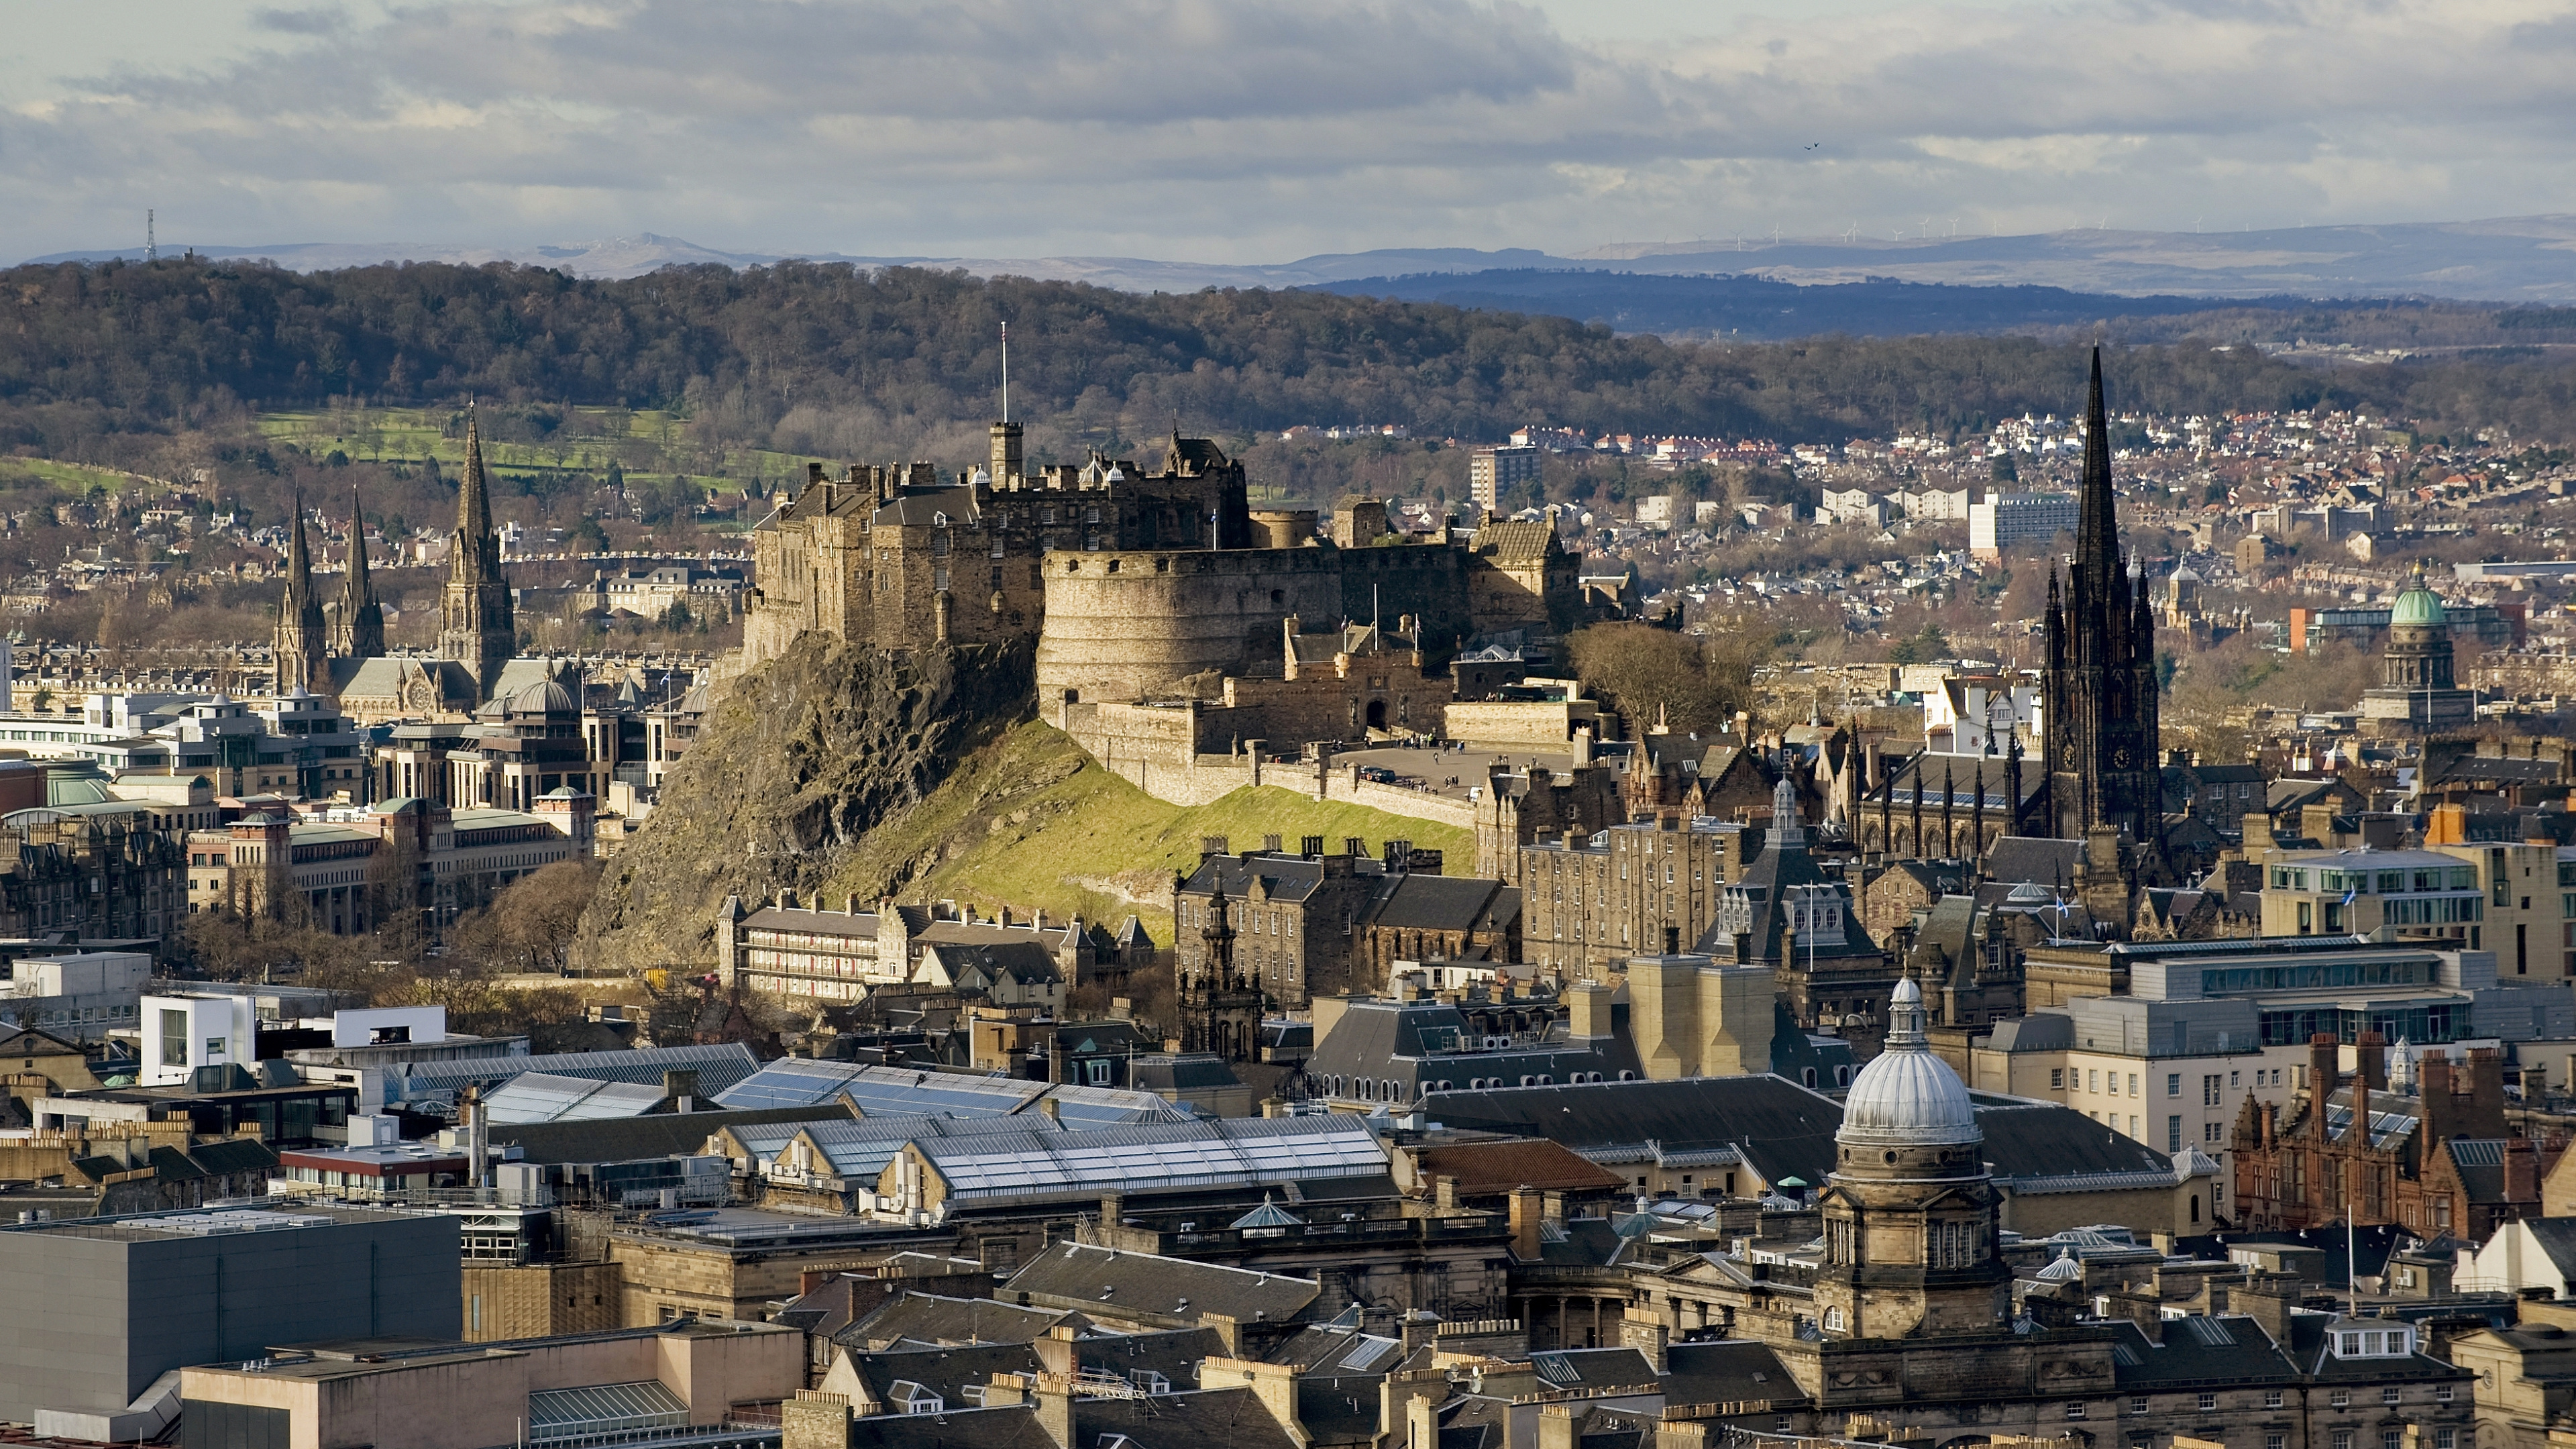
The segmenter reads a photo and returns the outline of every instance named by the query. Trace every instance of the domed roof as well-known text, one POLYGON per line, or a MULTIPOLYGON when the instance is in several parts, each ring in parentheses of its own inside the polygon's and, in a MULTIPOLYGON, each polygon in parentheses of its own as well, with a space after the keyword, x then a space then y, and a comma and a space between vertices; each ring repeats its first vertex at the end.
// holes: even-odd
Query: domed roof
POLYGON ((2392 607, 2391 627, 2427 627, 2447 625, 2447 613, 2442 600, 2428 585, 2423 567, 2420 563, 2414 569, 2407 588, 2399 594, 2392 607))
POLYGON ((1910 976, 1899 981, 1890 1002, 1890 1027, 1883 1052, 1861 1070, 1846 1098, 1836 1141, 1844 1145, 1895 1146, 1975 1145, 1983 1139, 1965 1086, 1951 1068, 1930 1052, 1925 1035, 1921 992, 1910 976))
POLYGON ((2055 1283, 2081 1279, 2084 1274, 2083 1267, 2074 1259, 2070 1249, 2061 1248, 2060 1256, 2034 1275, 2034 1281, 2055 1283))
POLYGON ((578 706, 570 692, 560 681, 550 679, 525 687, 511 701, 509 707, 512 712, 523 714, 573 714, 578 712, 578 706))

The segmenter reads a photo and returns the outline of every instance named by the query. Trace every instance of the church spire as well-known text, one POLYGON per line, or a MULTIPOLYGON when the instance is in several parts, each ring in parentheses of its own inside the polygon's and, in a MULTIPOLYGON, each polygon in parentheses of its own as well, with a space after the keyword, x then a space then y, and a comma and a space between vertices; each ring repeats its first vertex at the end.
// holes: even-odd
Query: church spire
POLYGON ((327 625, 322 605, 314 591, 309 550, 300 490, 294 496, 287 559, 287 583, 281 603, 273 642, 274 688, 281 696, 298 688, 319 693, 327 686, 327 625))
POLYGON ((353 484, 347 575, 341 609, 341 634, 339 652, 346 657, 358 659, 381 657, 385 652, 383 612, 373 586, 366 539, 361 496, 353 484))
POLYGON ((2106 598, 2120 561, 2100 349, 2093 349, 2086 410, 2084 463, 2080 494, 2077 570, 2095 598, 2106 598))
POLYGON ((466 460, 460 486, 456 534, 451 542, 449 578, 443 591, 440 656, 463 665, 475 680, 478 699, 491 697, 504 665, 515 655, 517 643, 513 595, 501 566, 498 538, 494 532, 477 416, 470 404, 467 417, 466 460))

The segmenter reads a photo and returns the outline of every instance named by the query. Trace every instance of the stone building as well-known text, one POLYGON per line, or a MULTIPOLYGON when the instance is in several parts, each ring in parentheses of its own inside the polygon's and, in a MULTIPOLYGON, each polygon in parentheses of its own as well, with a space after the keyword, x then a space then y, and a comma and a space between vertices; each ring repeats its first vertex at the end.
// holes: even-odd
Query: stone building
POLYGON ((1694 948, 1727 965, 1763 965, 1772 968, 1784 1002, 1801 1027, 1838 1032, 1866 1049, 1884 1019, 1883 1004, 1896 986, 1896 966, 1862 926, 1847 882, 1826 874, 1810 852, 1793 785, 1785 776, 1775 790, 1775 824, 1761 854, 1718 892, 1711 918, 1694 948))
POLYGON ((2367 730, 2385 734, 2426 733, 2462 729, 2476 722, 2475 695, 2457 686, 2452 628, 2444 602, 2428 585, 2423 567, 2419 562, 2390 611, 2388 640, 2383 654, 2381 686, 2365 691, 2359 707, 2367 730))
POLYGON ((1476 875, 1524 885, 1522 848, 1539 843, 1563 843, 1570 834, 1585 839, 1631 818, 1617 771, 1607 764, 1583 764, 1562 775, 1535 764, 1520 773, 1498 768, 1490 772, 1475 805, 1476 875))
POLYGON ((1996 1195, 1980 1149, 1985 1138, 1964 1083, 1928 1049, 1921 992, 1907 977, 1891 993, 1885 1049, 1854 1080, 1836 1135, 1836 1166, 1823 1199, 1825 1254, 1815 1291, 1819 1327, 1827 1337, 1878 1340, 1991 1332, 2008 1324, 2010 1272, 1997 1249, 1996 1195))
POLYGON ((1490 879, 1405 872, 1382 878, 1383 888, 1356 925, 1350 953, 1352 989, 1372 993, 1384 991, 1397 961, 1517 963, 1521 959, 1522 899, 1518 889, 1490 879))
POLYGON ((1033 640, 1046 620, 1044 561, 1049 551, 1093 552, 1135 549, 1245 550, 1257 542, 1242 467, 1210 440, 1173 435, 1158 472, 1096 454, 1085 464, 1026 469, 1019 425, 994 423, 986 465, 944 482, 931 464, 852 465, 838 482, 813 464, 806 489, 759 524, 752 533, 757 585, 750 593, 744 655, 750 665, 774 657, 808 629, 892 649, 941 642, 1033 640))
POLYGON ((1630 956, 1672 954, 1694 949, 1717 919, 1725 888, 1744 873, 1763 839, 1762 829, 1665 811, 1648 820, 1613 825, 1587 835, 1576 828, 1520 847, 1508 875, 1522 890, 1522 959, 1548 973, 1569 977, 1613 970, 1630 956))
POLYGON ((1393 875, 1406 870, 1405 857, 1385 863, 1369 858, 1364 841, 1346 839, 1339 853, 1326 853, 1322 837, 1307 837, 1299 854, 1288 854, 1276 846, 1229 855, 1216 841, 1192 873, 1173 882, 1178 978, 1186 983, 1212 970, 1208 955, 1219 896, 1227 899, 1227 942, 1233 958, 1230 970, 1266 995, 1272 1010, 1302 1009, 1313 996, 1346 994, 1366 986, 1355 979, 1357 931, 1393 875))

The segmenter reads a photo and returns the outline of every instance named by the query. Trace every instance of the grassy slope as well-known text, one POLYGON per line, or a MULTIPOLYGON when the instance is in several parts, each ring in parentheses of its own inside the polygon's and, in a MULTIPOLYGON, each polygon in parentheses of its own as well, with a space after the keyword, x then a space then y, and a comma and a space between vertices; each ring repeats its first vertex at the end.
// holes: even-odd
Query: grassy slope
POLYGON ((891 878, 902 880, 901 898, 969 900, 983 910, 1045 908, 1053 917, 1073 913, 1112 924, 1136 913, 1158 942, 1170 941, 1169 883, 1174 869, 1196 863, 1203 835, 1225 835, 1235 850, 1258 846, 1265 834, 1277 833, 1292 844, 1304 835, 1322 835, 1337 847, 1345 836, 1364 837, 1375 851, 1385 839, 1402 838, 1445 852, 1447 871, 1461 874, 1473 865, 1472 832, 1352 805, 1322 804, 1280 787, 1238 790, 1207 806, 1186 808, 1162 802, 1092 764, 1069 738, 1048 725, 1032 722, 1017 726, 978 752, 913 811, 872 833, 824 890, 827 903, 891 878))
MULTIPOLYGON (((292 444, 320 457, 336 446, 358 460, 438 458, 443 465, 461 465, 464 455, 463 438, 443 435, 446 409, 382 408, 346 415, 325 411, 280 411, 261 414, 257 426, 262 437, 292 444)), ((629 468, 626 475, 633 479, 694 476, 671 471, 672 453, 685 442, 685 423, 656 411, 632 411, 623 441, 653 444, 661 469, 629 468), (662 447, 666 424, 671 447, 662 447)), ((802 476, 808 462, 827 460, 763 449, 730 449, 725 456, 736 483, 746 476, 793 478, 802 476)), ((486 464, 495 469, 541 469, 556 466, 553 446, 485 440, 486 464)), ((584 435, 567 438, 564 465, 596 471, 606 468, 615 438, 584 435)), ((574 411, 598 416, 607 409, 581 408, 574 411)))

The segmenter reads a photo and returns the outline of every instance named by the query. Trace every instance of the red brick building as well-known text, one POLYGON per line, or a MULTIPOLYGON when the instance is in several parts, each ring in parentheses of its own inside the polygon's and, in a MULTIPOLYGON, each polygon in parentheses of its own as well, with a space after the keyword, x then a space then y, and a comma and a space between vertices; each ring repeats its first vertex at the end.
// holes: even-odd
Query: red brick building
POLYGON ((2340 1045, 2331 1034, 2312 1037, 2304 1089, 2285 1122, 2248 1094, 2233 1132, 2238 1229, 2302 1229, 2351 1219, 2360 1226, 2394 1224, 2420 1235, 2482 1240, 2501 1222, 2540 1212, 2539 1182, 2566 1144, 2512 1135, 2505 1119, 2502 1054, 2494 1048, 2470 1049, 2463 1064, 2438 1047, 2424 1053, 2417 1081, 2392 1088, 2386 1071, 2387 1047, 2379 1033, 2362 1033, 2356 1047, 2356 1071, 2347 1077, 2339 1071, 2340 1045))

